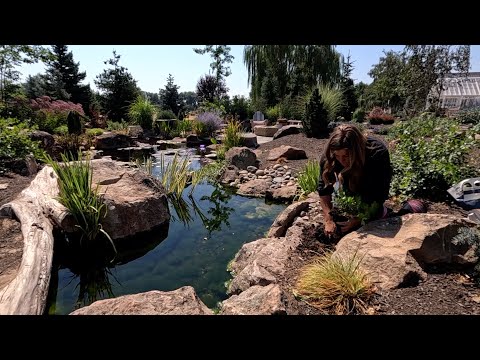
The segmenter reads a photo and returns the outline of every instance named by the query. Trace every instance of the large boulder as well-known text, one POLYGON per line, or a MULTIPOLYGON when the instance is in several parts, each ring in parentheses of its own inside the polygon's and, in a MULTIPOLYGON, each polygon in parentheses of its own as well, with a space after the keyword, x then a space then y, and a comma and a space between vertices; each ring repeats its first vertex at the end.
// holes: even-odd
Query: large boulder
POLYGON ((36 130, 31 132, 30 136, 31 140, 36 141, 40 141, 40 147, 48 151, 52 148, 55 142, 55 139, 50 133, 43 131, 36 130))
POLYGON ((302 126, 298 125, 288 125, 280 128, 273 136, 273 140, 289 135, 298 134, 301 132, 302 126))
POLYGON ((259 125, 261 126, 256 126, 254 127, 254 131, 255 135, 260 136, 269 137, 273 137, 276 132, 278 131, 279 127, 280 126, 265 126, 259 125))
POLYGON ((279 158, 283 158, 289 160, 294 160, 307 159, 307 157, 306 152, 302 149, 297 148, 285 145, 281 145, 281 146, 275 148, 271 150, 270 151, 267 160, 272 161, 278 160, 279 158))
POLYGON ((284 210, 279 214, 273 223, 269 230, 267 237, 280 237, 285 236, 286 231, 292 224, 295 218, 299 216, 301 212, 306 210, 310 207, 311 200, 306 200, 302 201, 298 201, 291 204, 284 210))
POLYGON ((246 170, 248 166, 256 166, 257 159, 256 155, 253 151, 246 147, 233 147, 226 152, 225 157, 228 163, 235 166, 240 170, 246 170))
POLYGON ((15 173, 24 176, 28 176, 36 174, 38 171, 38 165, 33 155, 28 155, 23 159, 17 159, 3 162, 3 165, 10 170, 15 173))
POLYGON ((106 204, 108 209, 106 217, 102 221, 102 226, 112 239, 123 238, 140 232, 147 231, 164 224, 170 220, 170 216, 167 199, 163 186, 145 172, 129 168, 116 161, 105 159, 92 160, 93 176, 93 186, 99 185, 99 193, 103 195, 103 200, 106 204))
POLYGON ((239 295, 233 295, 222 303, 220 315, 286 315, 286 309, 284 301, 285 296, 279 285, 275 284, 270 284, 266 286, 252 286, 239 295))
POLYGON ((267 183, 262 179, 256 179, 240 184, 238 187, 237 193, 238 195, 255 197, 264 197, 268 188, 267 183))
POLYGON ((118 134, 110 132, 104 132, 104 133, 96 137, 95 142, 95 149, 100 150, 108 151, 115 150, 119 148, 123 148, 135 145, 134 144, 130 137, 126 135, 122 134, 118 134))
POLYGON ((468 226, 465 220, 449 215, 422 213, 417 213, 371 222, 357 230, 343 237, 336 246, 335 255, 347 260, 356 256, 360 263, 360 268, 367 273, 375 285, 381 289, 390 289, 412 285, 427 276, 423 268, 434 265, 472 262, 476 261, 466 252, 471 248, 467 246, 454 245, 451 240, 457 234, 459 227, 468 226))
POLYGON ((155 290, 138 294, 126 295, 111 299, 106 299, 97 301, 87 306, 74 311, 69 315, 213 315, 213 311, 208 308, 197 296, 194 289, 190 286, 185 286, 176 290, 167 292, 155 290))

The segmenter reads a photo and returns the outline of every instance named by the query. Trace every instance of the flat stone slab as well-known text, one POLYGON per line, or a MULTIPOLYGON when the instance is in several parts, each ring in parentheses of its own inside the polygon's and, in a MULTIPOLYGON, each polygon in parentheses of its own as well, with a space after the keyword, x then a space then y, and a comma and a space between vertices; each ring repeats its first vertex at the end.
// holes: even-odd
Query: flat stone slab
POLYGON ((254 129, 254 133, 258 136, 264 136, 273 137, 276 132, 278 131, 279 127, 277 126, 255 126, 254 129))

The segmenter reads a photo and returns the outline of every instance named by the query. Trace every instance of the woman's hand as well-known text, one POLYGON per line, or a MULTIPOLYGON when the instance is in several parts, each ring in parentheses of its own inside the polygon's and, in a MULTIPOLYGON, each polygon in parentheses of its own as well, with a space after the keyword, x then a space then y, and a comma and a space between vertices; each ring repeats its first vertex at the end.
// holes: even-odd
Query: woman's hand
POLYGON ((332 220, 326 220, 325 223, 324 228, 324 232, 326 236, 330 237, 334 235, 336 231, 336 225, 334 221, 332 220))
POLYGON ((360 225, 360 219, 357 217, 353 217, 349 220, 344 222, 339 222, 336 224, 340 227, 340 231, 343 233, 346 233, 352 229, 360 225))

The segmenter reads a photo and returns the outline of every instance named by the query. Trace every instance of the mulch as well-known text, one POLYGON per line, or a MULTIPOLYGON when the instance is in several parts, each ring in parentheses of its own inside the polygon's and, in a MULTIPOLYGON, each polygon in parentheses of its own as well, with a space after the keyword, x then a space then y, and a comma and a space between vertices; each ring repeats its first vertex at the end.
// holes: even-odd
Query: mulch
POLYGON ((323 150, 328 140, 326 139, 307 138, 304 134, 293 134, 261 144, 255 151, 257 158, 260 162, 259 168, 262 169, 275 165, 277 161, 268 161, 269 151, 279 146, 286 145, 305 150, 307 159, 295 160, 288 160, 282 164, 287 165, 292 171, 292 175, 297 176, 298 172, 304 169, 308 161, 308 160, 319 161, 323 150))

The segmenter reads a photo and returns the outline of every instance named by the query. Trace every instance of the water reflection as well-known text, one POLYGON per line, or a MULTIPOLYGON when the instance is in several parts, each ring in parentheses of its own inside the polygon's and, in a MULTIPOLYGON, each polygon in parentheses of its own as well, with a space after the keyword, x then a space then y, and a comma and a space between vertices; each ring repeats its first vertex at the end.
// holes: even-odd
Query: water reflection
POLYGON ((233 192, 221 187, 216 187, 210 196, 202 196, 201 199, 202 200, 210 201, 208 202, 213 205, 206 212, 212 216, 209 218, 201 214, 201 209, 197 206, 193 207, 195 211, 201 219, 203 224, 210 234, 214 231, 216 231, 220 229, 223 222, 226 226, 230 227, 229 218, 232 212, 234 212, 234 208, 227 206, 228 202, 231 198, 233 192))
POLYGON ((47 311, 50 315, 56 312, 56 305, 54 300, 57 296, 58 280, 58 272, 68 268, 69 280, 64 287, 68 287, 74 284, 74 288, 77 293, 74 309, 89 305, 99 299, 112 298, 116 296, 113 290, 112 282, 121 285, 114 275, 112 271, 116 266, 128 263, 142 257, 159 245, 168 235, 169 224, 167 223, 152 230, 116 241, 117 253, 114 253, 110 244, 101 241, 93 242, 87 246, 76 241, 72 241, 65 233, 58 231, 54 233, 55 241, 54 253, 55 257, 52 266, 51 284, 47 302, 51 304, 47 311))
POLYGON ((172 196, 169 198, 171 206, 176 214, 172 214, 173 221, 179 220, 187 227, 194 219, 194 215, 201 219, 203 226, 208 230, 209 235, 213 232, 221 229, 222 224, 224 224, 228 227, 230 227, 229 218, 234 211, 234 208, 227 206, 229 201, 234 193, 233 191, 216 185, 210 195, 204 195, 199 199, 209 205, 208 209, 204 210, 200 206, 195 199, 192 194, 186 196, 178 197, 172 196))

